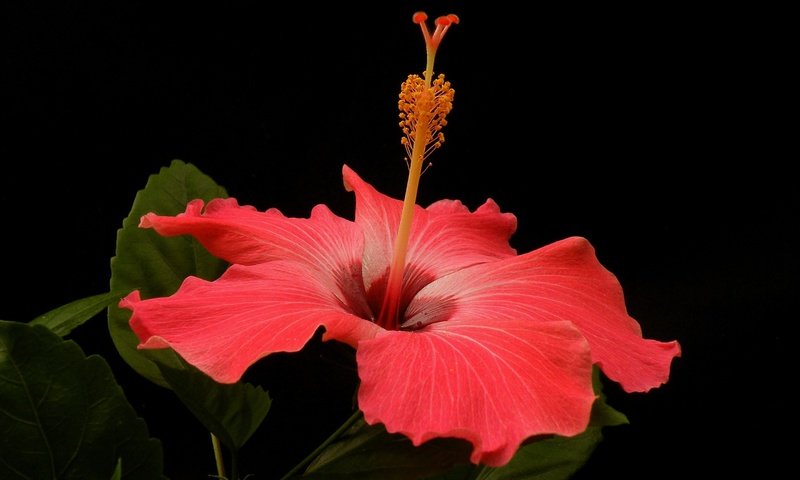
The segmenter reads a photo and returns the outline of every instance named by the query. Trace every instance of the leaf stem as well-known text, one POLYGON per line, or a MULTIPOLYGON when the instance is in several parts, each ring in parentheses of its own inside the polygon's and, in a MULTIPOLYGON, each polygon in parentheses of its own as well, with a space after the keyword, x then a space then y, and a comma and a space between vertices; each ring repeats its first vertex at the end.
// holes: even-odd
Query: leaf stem
POLYGON ((224 463, 221 446, 219 439, 211 432, 211 437, 212 443, 217 469, 217 474, 220 479, 226 478, 225 473, 224 463))
POLYGON ((299 463, 290 471, 281 478, 281 480, 287 480, 299 472, 310 463, 327 447, 336 440, 354 424, 354 423, 362 417, 360 410, 358 410, 347 420, 330 436, 304 459, 299 463))
POLYGON ((239 480, 238 465, 238 450, 231 450, 231 458, 230 467, 231 475, 230 480, 239 480))

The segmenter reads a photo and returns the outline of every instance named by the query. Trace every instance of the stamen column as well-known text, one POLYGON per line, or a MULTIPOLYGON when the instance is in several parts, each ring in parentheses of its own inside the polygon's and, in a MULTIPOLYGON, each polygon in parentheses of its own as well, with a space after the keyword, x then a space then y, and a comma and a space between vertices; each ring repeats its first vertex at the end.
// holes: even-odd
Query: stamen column
POLYGON ((425 158, 444 142, 444 136, 440 131, 446 123, 445 117, 452 107, 454 91, 441 75, 434 82, 433 69, 436 51, 444 35, 450 26, 460 20, 453 14, 437 18, 435 31, 431 36, 425 23, 427 16, 423 11, 413 15, 413 22, 420 25, 426 44, 426 67, 423 79, 412 74, 402 86, 399 103, 401 121, 400 126, 404 132, 403 143, 409 156, 409 173, 400 222, 394 248, 384 299, 377 323, 385 329, 397 329, 399 322, 399 312, 408 244, 410 236, 419 182, 425 158))

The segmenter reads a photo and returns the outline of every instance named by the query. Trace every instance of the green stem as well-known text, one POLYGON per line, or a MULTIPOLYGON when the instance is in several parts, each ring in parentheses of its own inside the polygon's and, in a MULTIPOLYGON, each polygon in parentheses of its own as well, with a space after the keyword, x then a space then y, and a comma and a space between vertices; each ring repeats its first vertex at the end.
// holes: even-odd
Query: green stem
POLYGON ((287 480, 299 472, 310 463, 326 448, 335 441, 345 432, 358 420, 361 418, 361 413, 358 409, 352 416, 329 437, 304 459, 280 479, 283 480, 287 480))
POLYGON ((231 475, 230 480, 239 480, 238 469, 238 450, 231 450, 231 460, 230 464, 231 468, 230 467, 231 475))
POLYGON ((219 439, 211 432, 211 437, 217 469, 217 474, 220 479, 226 478, 223 458, 221 446, 219 439))

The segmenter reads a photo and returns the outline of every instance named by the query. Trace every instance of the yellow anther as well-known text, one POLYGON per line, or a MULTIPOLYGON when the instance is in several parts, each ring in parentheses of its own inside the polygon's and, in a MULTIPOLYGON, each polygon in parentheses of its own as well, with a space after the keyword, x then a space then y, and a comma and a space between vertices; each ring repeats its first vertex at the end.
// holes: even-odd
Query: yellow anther
POLYGON ((405 135, 402 143, 405 147, 407 155, 411 158, 415 142, 420 142, 423 146, 422 162, 436 149, 440 147, 444 140, 442 135, 437 133, 447 124, 446 115, 452 110, 454 94, 454 90, 441 74, 428 86, 421 76, 411 74, 401 87, 400 100, 398 104, 400 111, 399 116, 400 120, 399 125, 405 135))

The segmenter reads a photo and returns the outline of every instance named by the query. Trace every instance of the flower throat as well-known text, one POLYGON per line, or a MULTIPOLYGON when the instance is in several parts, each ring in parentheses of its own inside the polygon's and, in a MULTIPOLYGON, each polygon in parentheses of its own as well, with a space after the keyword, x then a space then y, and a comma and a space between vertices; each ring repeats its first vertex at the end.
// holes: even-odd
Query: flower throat
POLYGON ((412 16, 413 22, 420 25, 426 45, 426 67, 422 77, 412 74, 402 84, 398 104, 400 121, 399 125, 403 133, 401 144, 405 147, 409 171, 400 222, 395 242, 385 293, 377 323, 384 328, 394 330, 400 323, 400 304, 404 277, 405 261, 411 230, 419 182, 422 171, 423 164, 430 154, 444 143, 443 127, 447 124, 446 116, 452 108, 454 91, 441 73, 434 79, 434 62, 437 49, 442 39, 450 26, 459 22, 459 18, 453 14, 436 18, 436 28, 431 36, 426 24, 427 16, 424 12, 417 12, 412 16))

